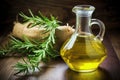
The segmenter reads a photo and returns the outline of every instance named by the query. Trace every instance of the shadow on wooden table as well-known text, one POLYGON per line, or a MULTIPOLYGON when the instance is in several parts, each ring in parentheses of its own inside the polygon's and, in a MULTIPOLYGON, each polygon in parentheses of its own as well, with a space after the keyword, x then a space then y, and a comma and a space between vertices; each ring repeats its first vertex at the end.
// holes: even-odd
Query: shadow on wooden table
MULTIPOLYGON (((91 72, 87 73, 81 73, 75 72, 69 69, 67 65, 62 61, 64 60, 59 59, 55 61, 52 61, 48 66, 50 67, 46 67, 41 71, 39 73, 39 71, 31 75, 19 76, 21 75, 14 75, 14 68, 13 70, 12 65, 16 63, 18 59, 19 58, 15 58, 11 57, 13 58, 6 58, 1 60, 0 63, 1 63, 0 66, 0 80, 118 80, 120 79, 119 76, 119 70, 118 68, 114 69, 115 67, 112 66, 116 66, 117 65, 112 65, 111 64, 112 69, 111 67, 109 70, 107 70, 109 67, 110 65, 106 64, 104 64, 104 65, 108 65, 104 67, 103 65, 99 67, 96 71, 91 72), (107 69, 106 68, 107 66, 107 69), (114 74, 111 74, 112 73, 114 74)), ((108 61, 107 58, 106 61, 108 61)))
POLYGON ((0 58, 0 80, 120 80, 120 62, 118 58, 114 49, 112 48, 115 46, 112 46, 111 38, 107 36, 105 36, 104 43, 106 47, 108 52, 107 54, 107 58, 105 60, 96 71, 89 73, 79 73, 72 71, 69 69, 68 68, 68 67, 61 58, 56 59, 58 60, 51 61, 49 65, 51 67, 46 67, 44 71, 43 69, 43 72, 39 72, 31 75, 19 76, 14 75, 14 68, 12 66, 16 64, 19 60, 20 62, 20 56, 19 58, 17 57, 12 57, 0 58))
POLYGON ((96 71, 90 72, 81 73, 73 71, 69 69, 67 69, 66 74, 66 80, 112 80, 112 79, 107 71, 101 68, 98 68, 96 71))
POLYGON ((85 72, 81 73, 70 70, 63 62, 59 62, 59 63, 60 64, 56 63, 51 64, 55 67, 51 68, 53 67, 49 68, 46 68, 41 72, 36 73, 31 75, 19 76, 15 75, 12 77, 15 77, 8 80, 114 80, 109 74, 109 72, 108 72, 104 69, 100 67, 95 71, 91 72, 85 72))

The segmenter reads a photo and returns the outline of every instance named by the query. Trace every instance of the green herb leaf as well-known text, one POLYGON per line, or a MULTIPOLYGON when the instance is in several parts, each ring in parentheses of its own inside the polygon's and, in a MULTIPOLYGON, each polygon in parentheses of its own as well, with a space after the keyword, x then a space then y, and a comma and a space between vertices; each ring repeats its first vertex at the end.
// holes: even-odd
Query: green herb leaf
POLYGON ((48 18, 44 16, 39 12, 39 16, 33 15, 32 11, 30 9, 29 11, 31 16, 26 16, 25 14, 21 12, 20 15, 24 20, 25 22, 28 21, 32 21, 32 25, 31 27, 37 26, 38 24, 41 29, 41 26, 45 28, 47 33, 48 31, 49 33, 49 35, 45 38, 44 38, 42 42, 34 40, 34 41, 29 40, 28 38, 24 36, 24 41, 23 41, 19 39, 14 37, 15 36, 10 36, 11 40, 8 47, 7 45, 6 48, 2 48, 0 51, 0 55, 3 55, 13 53, 21 53, 25 55, 26 55, 27 60, 26 58, 26 60, 23 59, 23 63, 19 62, 14 66, 17 70, 18 72, 16 73, 26 73, 26 74, 30 72, 31 69, 34 72, 36 68, 39 69, 40 69, 39 64, 41 62, 45 62, 45 63, 49 61, 50 59, 55 58, 60 55, 56 54, 59 52, 55 50, 54 49, 53 45, 55 44, 55 30, 59 25, 60 21, 59 21, 54 17, 51 15, 51 19, 48 19, 48 18))

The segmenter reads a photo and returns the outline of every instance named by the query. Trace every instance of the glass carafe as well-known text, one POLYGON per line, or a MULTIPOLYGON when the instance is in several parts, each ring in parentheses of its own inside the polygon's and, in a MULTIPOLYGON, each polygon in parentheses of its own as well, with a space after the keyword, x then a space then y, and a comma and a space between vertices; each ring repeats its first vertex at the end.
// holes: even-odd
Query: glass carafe
POLYGON ((70 38, 66 41, 65 42, 61 48, 60 53, 61 56, 66 63, 69 67, 71 69, 78 72, 88 72, 96 70, 98 67, 104 60, 107 55, 106 54, 106 50, 102 42, 105 31, 105 27, 103 22, 98 19, 91 19, 92 17, 92 13, 94 12, 95 8, 94 6, 88 5, 79 5, 75 6, 72 10, 76 15, 76 26, 75 31, 70 38), (97 24, 99 26, 100 30, 98 34, 98 35, 95 36, 92 32, 91 27, 93 24, 97 24))

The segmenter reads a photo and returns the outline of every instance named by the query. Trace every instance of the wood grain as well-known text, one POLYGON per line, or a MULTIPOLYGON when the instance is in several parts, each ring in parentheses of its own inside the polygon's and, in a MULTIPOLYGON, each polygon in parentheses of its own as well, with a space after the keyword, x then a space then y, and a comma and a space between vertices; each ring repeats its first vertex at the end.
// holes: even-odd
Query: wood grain
POLYGON ((119 59, 120 61, 120 33, 118 28, 117 30, 113 30, 109 32, 109 36, 113 47, 117 55, 117 56, 119 59))
MULTIPOLYGON (((95 79, 100 80, 120 80, 120 75, 119 77, 120 71, 120 62, 116 54, 116 52, 111 41, 111 37, 108 36, 108 33, 110 32, 107 32, 104 38, 104 41, 103 42, 107 50, 107 57, 102 63, 96 71, 89 73, 78 73, 73 71, 68 68, 68 67, 60 57, 57 58, 59 59, 53 60, 47 64, 48 67, 44 67, 40 72, 38 71, 37 70, 34 74, 24 75, 26 76, 14 75, 15 71, 16 72, 13 67, 18 61, 21 61, 21 58, 19 57, 10 57, 0 58, 0 80, 97 80, 95 79)), ((114 38, 113 36, 112 38, 114 38)))

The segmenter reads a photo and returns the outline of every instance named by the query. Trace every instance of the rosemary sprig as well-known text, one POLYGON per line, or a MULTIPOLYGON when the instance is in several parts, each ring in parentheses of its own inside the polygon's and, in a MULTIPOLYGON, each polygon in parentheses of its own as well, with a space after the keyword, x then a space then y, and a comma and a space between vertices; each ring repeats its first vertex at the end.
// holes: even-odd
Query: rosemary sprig
POLYGON ((50 20, 49 18, 48 20, 48 18, 44 16, 39 12, 39 16, 34 16, 30 9, 29 11, 31 16, 29 17, 22 13, 20 13, 20 16, 26 21, 32 21, 33 23, 31 27, 34 27, 35 25, 39 25, 39 27, 43 27, 47 30, 45 31, 49 31, 49 35, 44 39, 44 43, 42 40, 42 42, 34 40, 35 41, 30 41, 26 36, 24 40, 25 41, 23 41, 12 36, 11 37, 10 36, 11 40, 8 47, 4 48, 3 47, 0 51, 0 54, 5 55, 5 54, 16 53, 21 53, 26 55, 27 59, 24 59, 23 57, 23 64, 22 62, 18 62, 14 67, 17 69, 17 73, 19 73, 23 72, 27 74, 28 73, 32 70, 34 72, 37 68, 38 70, 40 69, 39 64, 42 60, 42 62, 46 62, 53 58, 57 57, 58 56, 57 51, 53 49, 53 45, 55 44, 55 30, 59 24, 58 25, 59 21, 57 21, 52 15, 50 20))
POLYGON ((29 21, 33 22, 33 23, 31 27, 35 27, 33 26, 38 25, 41 27, 41 26, 47 29, 47 30, 51 30, 57 28, 55 27, 60 26, 57 24, 61 22, 59 21, 54 17, 51 15, 50 18, 51 19, 49 19, 41 14, 40 10, 37 17, 37 14, 36 16, 34 15, 33 14, 29 8, 29 10, 31 16, 30 17, 26 16, 22 11, 19 15, 22 17, 23 17, 23 18, 25 22, 29 21))

